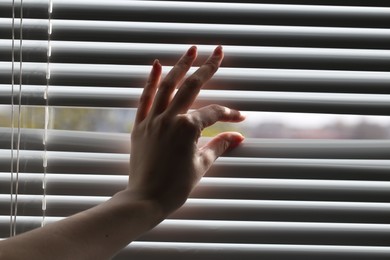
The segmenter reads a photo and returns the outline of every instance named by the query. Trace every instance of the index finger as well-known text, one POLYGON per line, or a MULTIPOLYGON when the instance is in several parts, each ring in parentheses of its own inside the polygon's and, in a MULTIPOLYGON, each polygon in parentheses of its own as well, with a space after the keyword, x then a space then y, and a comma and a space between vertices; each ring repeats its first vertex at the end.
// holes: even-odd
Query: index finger
POLYGON ((139 106, 137 110, 135 122, 137 124, 144 120, 144 119, 147 115, 150 109, 154 99, 159 81, 161 76, 161 71, 162 69, 160 64, 158 60, 156 59, 153 64, 151 72, 147 82, 140 97, 139 106))
POLYGON ((177 92, 170 105, 167 110, 167 113, 178 114, 182 113, 186 113, 192 104, 199 93, 202 86, 215 74, 219 67, 223 59, 223 55, 222 46, 218 46, 213 53, 205 63, 193 74, 184 81, 182 85, 177 92))

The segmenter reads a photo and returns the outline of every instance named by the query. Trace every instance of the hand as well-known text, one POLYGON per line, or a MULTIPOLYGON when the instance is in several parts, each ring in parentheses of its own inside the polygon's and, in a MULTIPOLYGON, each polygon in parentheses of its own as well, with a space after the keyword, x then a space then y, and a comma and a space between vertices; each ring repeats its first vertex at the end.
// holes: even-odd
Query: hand
POLYGON ((222 47, 217 47, 211 57, 191 76, 184 80, 175 96, 173 97, 174 90, 182 80, 196 58, 196 47, 191 47, 160 84, 161 65, 155 61, 148 81, 142 94, 132 135, 130 174, 128 188, 117 193, 109 200, 97 206, 62 220, 0 242, 0 259, 29 259, 33 254, 36 259, 109 259, 118 251, 146 231, 151 229, 185 202, 191 191, 209 168, 215 159, 227 149, 236 146, 244 139, 239 133, 226 132, 219 135, 198 150, 197 142, 202 130, 218 121, 240 122, 245 118, 237 111, 216 105, 209 106, 188 113, 188 110, 205 82, 211 78, 218 68, 223 58, 222 47))
POLYGON ((218 46, 204 64, 193 74, 183 81, 184 78, 197 56, 197 50, 194 45, 181 58, 164 79, 160 82, 162 68, 159 62, 155 61, 147 83, 142 93, 131 138, 131 152, 130 173, 128 189, 132 195, 142 199, 151 200, 157 203, 161 207, 164 217, 184 204, 190 193, 215 160, 228 149, 236 146, 243 141, 244 137, 240 133, 230 132, 221 133, 204 146, 198 149, 197 143, 202 130, 218 121, 239 122, 245 119, 238 111, 217 105, 211 105, 188 113, 188 111, 203 85, 212 77, 219 67, 223 58, 222 46, 218 46), (180 87, 174 96, 175 87, 180 87))

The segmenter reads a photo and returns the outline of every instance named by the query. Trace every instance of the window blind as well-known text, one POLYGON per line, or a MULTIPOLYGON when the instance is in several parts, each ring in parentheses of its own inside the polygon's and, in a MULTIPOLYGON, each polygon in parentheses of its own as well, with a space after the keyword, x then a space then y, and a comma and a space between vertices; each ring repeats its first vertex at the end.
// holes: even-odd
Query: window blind
MULTIPOLYGON (((191 44, 198 44, 200 60, 195 66, 200 64, 217 43, 224 45, 225 59, 221 68, 201 93, 195 107, 216 103, 247 111, 296 112, 390 116, 390 9, 385 1, 249 1, 245 3, 230 1, 136 1, 114 0, 110 1, 86 0, 15 0, 15 19, 12 19, 12 1, 0 1, 0 104, 28 107, 52 107, 135 108, 152 61, 157 57, 164 66, 164 74, 191 44), (15 75, 12 88, 12 67, 15 75), (52 3, 52 13, 47 12, 52 3)), ((158 226, 122 250, 114 259, 135 258, 140 259, 248 259, 388 259, 390 255, 390 140, 309 140, 248 138, 241 146, 218 160, 183 207, 158 226)), ((41 226, 42 221, 51 222, 101 203, 126 186, 129 163, 130 138, 128 134, 62 130, 38 128, 14 130, 8 125, 0 128, 0 237, 8 237, 10 228, 11 181, 18 182, 16 234, 41 226), (17 165, 19 170, 17 179, 11 177, 17 165), (10 142, 20 140, 19 150, 10 142)))

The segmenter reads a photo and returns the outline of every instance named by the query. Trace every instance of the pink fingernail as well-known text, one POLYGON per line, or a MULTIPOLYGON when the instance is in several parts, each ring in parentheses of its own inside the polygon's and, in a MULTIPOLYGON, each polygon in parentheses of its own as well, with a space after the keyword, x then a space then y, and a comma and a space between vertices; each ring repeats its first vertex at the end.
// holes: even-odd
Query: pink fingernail
POLYGON ((247 118, 247 114, 245 112, 241 112, 240 110, 239 114, 240 112, 240 118, 241 120, 245 120, 247 118))
POLYGON ((220 44, 219 46, 215 48, 214 53, 214 55, 218 56, 222 55, 222 47, 220 44))
POLYGON ((153 70, 157 70, 160 66, 159 60, 157 59, 155 59, 152 66, 153 70))
POLYGON ((195 56, 197 48, 196 46, 193 46, 189 48, 187 52, 187 56, 191 57, 195 56))
POLYGON ((241 144, 245 138, 244 136, 240 134, 242 136, 238 136, 240 137, 234 139, 231 143, 229 147, 229 149, 231 149, 235 148, 241 144))

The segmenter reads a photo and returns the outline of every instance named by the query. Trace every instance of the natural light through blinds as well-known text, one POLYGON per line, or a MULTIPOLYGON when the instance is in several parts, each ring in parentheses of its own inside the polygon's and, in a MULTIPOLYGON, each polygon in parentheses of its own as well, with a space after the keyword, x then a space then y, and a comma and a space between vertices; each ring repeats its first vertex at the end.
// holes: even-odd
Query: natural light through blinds
MULTIPOLYGON (((198 45, 199 58, 194 67, 200 65, 216 45, 223 44, 225 58, 219 71, 200 94, 195 107, 216 103, 249 112, 248 123, 238 124, 235 129, 248 136, 243 145, 219 159, 182 208, 153 230, 142 236, 119 253, 114 259, 360 259, 390 259, 390 4, 380 0, 364 1, 335 0, 311 1, 302 0, 224 1, 40 0, 0 0, 0 238, 30 230, 99 204, 126 186, 129 162, 131 124, 141 91, 154 59, 158 58, 163 66, 163 73, 167 73, 181 54, 191 45, 198 45), (320 117, 344 115, 338 121, 315 130, 304 127, 307 113, 320 117), (276 120, 282 114, 304 126, 290 128, 276 120), (343 119, 351 117, 361 121, 355 128, 347 126, 343 119), (274 114, 275 120, 264 120, 265 112, 274 114)), ((207 136, 234 126, 221 124, 203 134, 207 136)))

